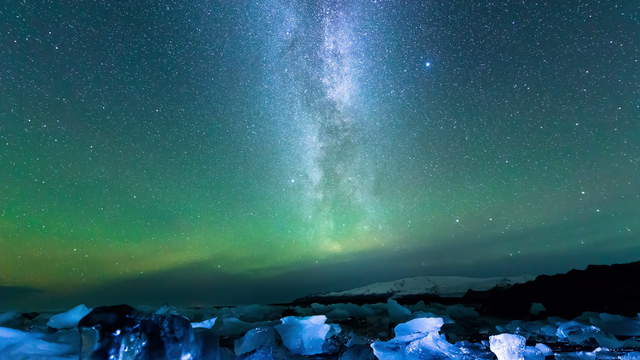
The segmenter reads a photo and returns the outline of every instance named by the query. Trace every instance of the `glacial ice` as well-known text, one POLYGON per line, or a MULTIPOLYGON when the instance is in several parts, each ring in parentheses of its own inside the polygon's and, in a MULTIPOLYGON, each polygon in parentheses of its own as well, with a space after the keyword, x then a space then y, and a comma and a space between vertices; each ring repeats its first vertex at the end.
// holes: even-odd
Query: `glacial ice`
POLYGON ((401 321, 405 321, 410 318, 411 314, 412 314, 411 310, 401 305, 395 300, 390 298, 387 302, 387 309, 389 316, 390 320, 396 322, 401 321))
POLYGON ((394 330, 395 337, 388 341, 377 341, 370 344, 375 356, 380 360, 409 360, 432 359, 464 359, 465 355, 459 348, 447 341, 444 335, 438 333, 444 322, 443 318, 419 318, 397 325, 394 330))
POLYGON ((618 336, 640 336, 640 316, 636 318, 630 318, 622 316, 605 313, 600 313, 596 318, 592 320, 596 326, 597 326, 607 333, 618 336))
POLYGON ((417 318, 398 325, 394 328, 395 340, 401 342, 409 342, 426 336, 430 333, 438 333, 444 323, 443 318, 417 318))
POLYGON ((276 342, 276 334, 272 327, 259 327, 250 330, 242 337, 236 340, 234 344, 234 351, 236 355, 242 355, 261 348, 270 348, 275 346, 276 342))
MULTIPOLYGON (((300 317, 289 316, 281 319, 281 324, 274 327, 280 335, 285 347, 295 354, 304 355, 313 355, 323 353, 323 346, 332 327, 325 323, 328 318, 324 315, 314 315, 316 316, 300 317)), ((334 332, 338 330, 334 329, 334 332)))
POLYGON ((223 336, 229 336, 233 337, 242 335, 251 329, 255 328, 260 326, 271 325, 271 322, 247 322, 239 319, 235 317, 226 317, 219 320, 213 328, 218 335, 223 336))
POLYGON ((218 318, 215 317, 208 319, 198 322, 192 322, 191 325, 192 328, 196 328, 211 329, 215 324, 217 319, 218 318))
POLYGON ((294 360, 315 359, 366 360, 496 360, 540 360, 553 358, 557 360, 640 360, 640 318, 602 313, 585 313, 572 320, 551 317, 534 321, 516 320, 506 323, 501 320, 480 316, 473 307, 457 305, 427 304, 402 305, 392 300, 384 303, 362 305, 352 304, 316 304, 293 307, 263 305, 201 310, 164 307, 155 311, 150 307, 143 311, 126 306, 99 307, 77 321, 83 310, 81 306, 47 318, 47 314, 0 313, 4 328, 0 326, 0 360, 15 360, 76 359, 81 352, 81 358, 147 359, 216 360, 294 360), (189 317, 205 320, 192 322, 189 317), (281 317, 285 313, 293 316, 281 317))
POLYGON ((584 344, 587 340, 592 339, 600 332, 600 329, 595 326, 591 325, 586 325, 576 321, 568 321, 566 322, 560 323, 556 332, 558 339, 567 341, 571 343, 580 344, 584 344))
POLYGON ((0 313, 0 325, 3 325, 16 319, 20 316, 20 314, 14 311, 10 311, 8 312, 0 313))
POLYGON ((558 328, 556 333, 558 340, 579 345, 587 345, 595 343, 600 346, 605 348, 614 349, 620 348, 624 346, 624 342, 621 341, 612 336, 602 332, 601 329, 593 325, 586 325, 574 320, 558 324, 558 328))
POLYGON ((526 340, 523 336, 505 333, 489 337, 490 349, 496 356, 498 360, 544 360, 545 355, 543 353, 540 348, 526 346, 526 340))
POLYGON ((50 342, 43 339, 44 335, 39 333, 27 332, 9 328, 0 327, 0 360, 19 359, 37 360, 54 359, 73 359, 74 352, 74 348, 68 344, 50 342))
POLYGON ((555 354, 555 359, 558 360, 596 360, 597 356, 596 352, 579 351, 577 352, 571 352, 565 353, 555 354))
POLYGON ((552 355, 553 352, 552 351, 550 347, 544 344, 540 343, 539 343, 535 345, 535 348, 539 350, 545 357, 548 356, 552 355))
POLYGON ((90 313, 92 309, 87 307, 83 304, 81 304, 65 312, 54 315, 48 320, 47 325, 48 326, 55 329, 60 329, 71 328, 76 327, 79 321, 85 316, 90 313))

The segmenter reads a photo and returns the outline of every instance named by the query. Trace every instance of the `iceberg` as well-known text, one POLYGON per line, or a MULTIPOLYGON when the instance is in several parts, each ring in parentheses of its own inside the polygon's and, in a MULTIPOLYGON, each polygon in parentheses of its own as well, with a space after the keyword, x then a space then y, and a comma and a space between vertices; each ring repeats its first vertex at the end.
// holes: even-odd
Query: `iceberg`
POLYGON ((395 300, 390 298, 387 302, 387 310, 391 321, 405 321, 410 318, 412 313, 411 310, 401 305, 395 300))
POLYGON ((17 319, 20 315, 18 312, 13 311, 9 311, 9 312, 0 313, 0 325, 4 325, 5 324, 13 321, 17 319))
POLYGON ((444 323, 444 319, 440 318, 419 318, 397 325, 394 329, 395 337, 387 342, 381 341, 377 341, 371 344, 375 356, 380 360, 409 360, 432 359, 467 359, 466 355, 456 346, 448 342, 444 335, 439 334, 440 329, 444 323))
POLYGON ((84 317, 91 312, 91 308, 89 308, 83 304, 81 304, 65 312, 54 315, 48 320, 47 325, 48 326, 55 329, 63 329, 76 327, 79 321, 84 317))
POLYGON ((497 335, 490 336, 490 349, 496 356, 498 360, 544 360, 545 356, 539 347, 530 347, 526 346, 526 340, 523 336, 505 333, 497 335))
POLYGON ((595 338, 596 334, 600 333, 600 329, 595 326, 591 325, 586 325, 576 321, 567 321, 559 324, 556 334, 559 340, 568 342, 574 344, 585 344, 587 340, 595 338))
POLYGON ((409 342, 426 336, 431 333, 438 333, 444 323, 443 318, 437 318, 419 318, 397 325, 394 329, 395 336, 394 340, 401 342, 409 342))
POLYGON ((0 327, 0 359, 23 359, 34 360, 57 359, 72 359, 77 358, 77 349, 69 344, 50 342, 43 339, 44 335, 37 333, 31 333, 9 328, 0 327))
POLYGON ((630 318, 623 316, 604 313, 600 313, 596 319, 593 319, 594 324, 607 333, 618 336, 640 336, 640 318, 630 318))
POLYGON ((236 355, 241 355, 263 348, 270 348, 275 346, 276 342, 276 335, 274 329, 270 327, 259 327, 250 330, 242 337, 234 342, 234 351, 236 355))
MULTIPOLYGON (((303 355, 314 355, 323 353, 323 346, 328 337, 329 333, 332 329, 331 325, 325 324, 327 317, 324 315, 314 315, 316 316, 300 317, 289 316, 281 319, 281 324, 276 326, 275 328, 281 337, 285 347, 294 354, 303 355)), ((334 328, 333 332, 339 331, 334 328)))
POLYGON ((215 317, 208 319, 198 322, 192 322, 191 324, 192 328, 196 328, 211 329, 215 324, 217 318, 215 317))

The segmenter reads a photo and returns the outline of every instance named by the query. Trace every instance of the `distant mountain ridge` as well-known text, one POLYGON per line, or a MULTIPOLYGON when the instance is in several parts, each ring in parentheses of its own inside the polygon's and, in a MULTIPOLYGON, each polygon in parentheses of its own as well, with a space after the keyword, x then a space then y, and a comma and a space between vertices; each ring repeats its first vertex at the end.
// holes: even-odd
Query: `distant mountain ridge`
POLYGON ((378 282, 347 290, 317 294, 294 300, 294 303, 332 303, 341 302, 368 303, 383 302, 391 297, 396 298, 400 301, 426 296, 442 299, 449 298, 453 301, 460 298, 469 291, 486 291, 497 286, 506 287, 532 280, 533 276, 526 275, 514 277, 495 277, 483 278, 452 276, 422 276, 405 278, 386 282, 378 282))
POLYGON ((344 296, 390 295, 399 297, 408 295, 427 294, 436 295, 446 297, 461 297, 469 290, 474 290, 479 291, 488 290, 498 285, 505 286, 510 286, 517 283, 523 283, 531 280, 535 277, 526 275, 528 276, 506 277, 496 277, 482 278, 451 276, 422 276, 405 278, 397 280, 385 282, 378 282, 352 289, 342 291, 325 293, 317 296, 339 297, 344 296))

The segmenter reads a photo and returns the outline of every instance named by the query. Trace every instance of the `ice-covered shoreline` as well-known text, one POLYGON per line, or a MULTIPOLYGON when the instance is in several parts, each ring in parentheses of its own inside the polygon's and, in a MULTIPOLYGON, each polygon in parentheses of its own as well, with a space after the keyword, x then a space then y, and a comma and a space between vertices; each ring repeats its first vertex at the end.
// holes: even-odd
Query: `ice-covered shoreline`
POLYGON ((308 306, 254 305, 195 310, 164 307, 148 312, 127 306, 103 307, 91 309, 81 305, 54 316, 43 314, 33 317, 14 312, 0 314, 0 359, 92 359, 308 359, 394 359, 472 359, 527 360, 551 358, 560 359, 640 359, 640 319, 602 313, 585 313, 574 319, 551 317, 534 320, 510 320, 481 315, 474 308, 458 304, 448 305, 419 303, 404 306, 390 298, 386 303, 368 304, 312 304, 308 306))

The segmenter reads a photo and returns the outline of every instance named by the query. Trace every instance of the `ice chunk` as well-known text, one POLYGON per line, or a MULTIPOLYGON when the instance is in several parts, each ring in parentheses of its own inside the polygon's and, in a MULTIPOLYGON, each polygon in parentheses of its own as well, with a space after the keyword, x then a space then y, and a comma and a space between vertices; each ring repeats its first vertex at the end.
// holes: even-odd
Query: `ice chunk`
POLYGON ((596 334, 600 332, 600 329, 595 326, 591 325, 587 325, 580 323, 576 321, 568 321, 563 323, 559 324, 556 334, 559 340, 566 341, 573 344, 584 344, 588 340, 594 338, 596 334))
POLYGON ((545 357, 548 356, 549 356, 553 353, 551 349, 546 345, 541 343, 539 343, 535 345, 535 348, 539 350, 545 357))
POLYGON ((417 318, 398 325, 394 328, 395 340, 405 342, 409 342, 426 336, 430 333, 438 333, 444 323, 443 318, 417 318))
POLYGON ((67 358, 71 359, 73 354, 74 348, 67 344, 50 342, 43 340, 43 334, 35 333, 29 333, 13 329, 0 327, 0 359, 43 359, 58 359, 67 358))
POLYGON ((396 336, 388 342, 377 341, 370 345, 376 357, 381 360, 403 360, 436 359, 464 359, 464 353, 456 346, 448 342, 444 336, 438 333, 445 321, 441 318, 419 318, 397 325, 394 330, 396 336))
POLYGON ((391 321, 405 321, 411 317, 411 310, 401 305, 395 300, 390 298, 387 302, 387 310, 391 321))
POLYGON ((381 341, 377 341, 371 344, 371 347, 376 358, 380 360, 402 360, 406 359, 405 353, 405 349, 408 344, 401 342, 397 342, 392 340, 387 342, 381 341))
POLYGON ((59 329, 72 328, 77 326, 79 321, 84 317, 91 312, 91 308, 89 308, 83 304, 81 304, 65 312, 57 314, 52 316, 47 323, 47 327, 48 326, 55 329, 59 329))
POLYGON ((154 314, 159 315, 181 315, 177 308, 175 306, 165 305, 157 309, 154 313, 154 314))
POLYGON ((471 342, 466 340, 455 343, 455 346, 460 350, 461 354, 460 358, 467 359, 467 358, 475 360, 482 359, 487 359, 494 360, 495 358, 488 348, 487 341, 476 343, 471 342))
POLYGON ((260 327, 249 330, 241 339, 235 340, 234 349, 236 355, 242 355, 264 347, 272 347, 276 344, 275 337, 275 331, 270 327, 260 327))
POLYGON ((524 337, 517 335, 505 333, 505 334, 490 336, 490 349, 496 356, 500 360, 522 360, 524 351, 526 346, 526 340, 524 337))
POLYGON ((328 305, 316 303, 312 303, 310 306, 311 315, 318 314, 324 314, 328 312, 330 308, 330 306, 328 305))
POLYGON ((496 356, 500 360, 544 360, 545 355, 543 354, 541 350, 535 347, 526 347, 526 340, 523 336, 505 333, 497 335, 490 336, 490 349, 496 356))
POLYGON ((577 352, 559 353, 555 354, 555 360, 596 360, 597 356, 595 352, 592 352, 581 351, 577 352))
POLYGON ((569 321, 560 324, 556 334, 559 340, 567 342, 571 344, 580 345, 589 345, 594 343, 594 341, 599 345, 606 348, 614 349, 623 347, 624 343, 615 338, 604 333, 597 327, 592 325, 586 325, 576 321, 569 321))
POLYGON ((0 325, 2 325, 15 320, 21 315, 17 312, 13 311, 9 311, 9 312, 0 313, 0 325))
POLYGON ((346 347, 352 347, 360 345, 364 345, 368 346, 371 342, 369 338, 365 336, 359 335, 351 331, 347 334, 344 334, 347 340, 345 344, 346 347))
POLYGON ((294 354, 303 355, 313 355, 323 353, 323 346, 332 327, 326 324, 327 317, 324 315, 314 315, 316 316, 300 317, 289 316, 281 319, 281 324, 275 327, 282 339, 284 346, 294 354))
POLYGON ((434 359, 462 359, 481 358, 479 357, 466 357, 462 350, 447 341, 444 336, 436 333, 431 333, 426 336, 410 342, 405 342, 394 339, 387 342, 378 341, 370 344, 375 356, 380 360, 411 360, 434 359))
POLYGON ((215 317, 208 319, 198 322, 192 322, 191 324, 192 328, 198 328, 211 329, 215 324, 217 318, 215 317))
POLYGON ((239 336, 245 333, 251 329, 268 324, 268 322, 258 322, 254 323, 246 322, 234 317, 223 318, 217 322, 221 325, 216 325, 214 329, 216 333, 222 336, 239 336))
POLYGON ((416 360, 423 359, 458 359, 462 354, 460 350, 454 345, 448 342, 444 336, 437 333, 429 333, 427 336, 412 342, 406 347, 407 358, 416 360))
POLYGON ((630 318, 618 315, 614 315, 606 313, 601 313, 598 318, 593 320, 594 324, 606 332, 618 336, 640 336, 640 319, 636 318, 630 318))

